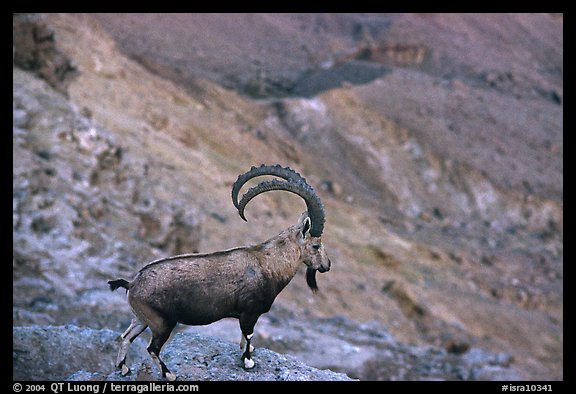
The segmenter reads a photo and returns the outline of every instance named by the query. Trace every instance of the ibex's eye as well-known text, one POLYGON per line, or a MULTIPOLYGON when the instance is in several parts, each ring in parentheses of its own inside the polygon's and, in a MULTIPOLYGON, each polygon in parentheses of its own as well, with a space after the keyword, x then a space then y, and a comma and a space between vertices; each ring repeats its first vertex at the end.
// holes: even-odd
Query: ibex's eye
POLYGON ((320 247, 320 245, 312 245, 315 250, 318 250, 320 247))

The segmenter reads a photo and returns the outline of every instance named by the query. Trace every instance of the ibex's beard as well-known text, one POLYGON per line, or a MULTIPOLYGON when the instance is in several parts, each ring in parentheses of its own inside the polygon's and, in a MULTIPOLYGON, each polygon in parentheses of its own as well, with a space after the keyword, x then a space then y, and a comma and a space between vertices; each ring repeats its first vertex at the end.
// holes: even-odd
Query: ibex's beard
POLYGON ((310 268, 308 266, 306 273, 306 279, 307 283, 311 290, 315 293, 319 290, 317 285, 316 278, 316 269, 310 268))

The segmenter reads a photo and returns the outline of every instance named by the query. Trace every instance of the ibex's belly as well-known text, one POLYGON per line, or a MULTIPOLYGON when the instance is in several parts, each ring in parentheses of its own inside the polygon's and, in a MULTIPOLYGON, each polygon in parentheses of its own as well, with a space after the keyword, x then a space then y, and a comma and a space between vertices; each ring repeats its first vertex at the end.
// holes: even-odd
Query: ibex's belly
POLYGON ((133 288, 129 295, 129 300, 132 307, 136 313, 141 312, 142 315, 147 315, 146 310, 153 310, 160 315, 165 316, 170 316, 174 321, 187 325, 206 325, 227 317, 239 317, 239 313, 236 308, 237 304, 236 300, 229 295, 225 297, 218 293, 208 296, 195 286, 192 286, 185 290, 181 289, 178 293, 171 289, 163 288, 159 287, 152 290, 149 289, 145 292, 139 292, 140 288, 133 288))
POLYGON ((217 308, 213 305, 189 305, 184 307, 180 307, 177 312, 179 323, 187 325, 206 325, 217 321, 227 317, 233 317, 238 318, 239 314, 231 308, 217 308))
POLYGON ((177 322, 185 325, 196 326, 207 325, 213 323, 222 319, 226 317, 233 317, 238 318, 238 316, 201 316, 195 315, 197 316, 187 316, 177 322))

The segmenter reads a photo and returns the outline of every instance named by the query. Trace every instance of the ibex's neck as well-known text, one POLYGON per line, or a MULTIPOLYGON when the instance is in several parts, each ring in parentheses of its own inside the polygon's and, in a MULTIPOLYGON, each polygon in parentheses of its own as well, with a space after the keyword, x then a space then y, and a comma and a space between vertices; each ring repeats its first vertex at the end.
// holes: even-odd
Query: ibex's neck
POLYGON ((264 275, 278 283, 279 287, 278 292, 289 283, 296 273, 301 264, 301 252, 298 243, 298 229, 296 225, 287 229, 276 236, 254 247, 259 252, 262 271, 264 275))

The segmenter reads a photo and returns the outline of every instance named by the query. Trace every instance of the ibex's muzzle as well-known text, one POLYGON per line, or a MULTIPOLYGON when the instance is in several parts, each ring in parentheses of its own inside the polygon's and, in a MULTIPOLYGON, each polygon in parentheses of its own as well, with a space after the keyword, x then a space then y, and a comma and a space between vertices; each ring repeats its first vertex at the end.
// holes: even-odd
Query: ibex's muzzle
POLYGON ((321 264, 319 269, 317 270, 321 273, 322 273, 326 272, 330 270, 331 262, 328 258, 328 262, 327 265, 321 264))

